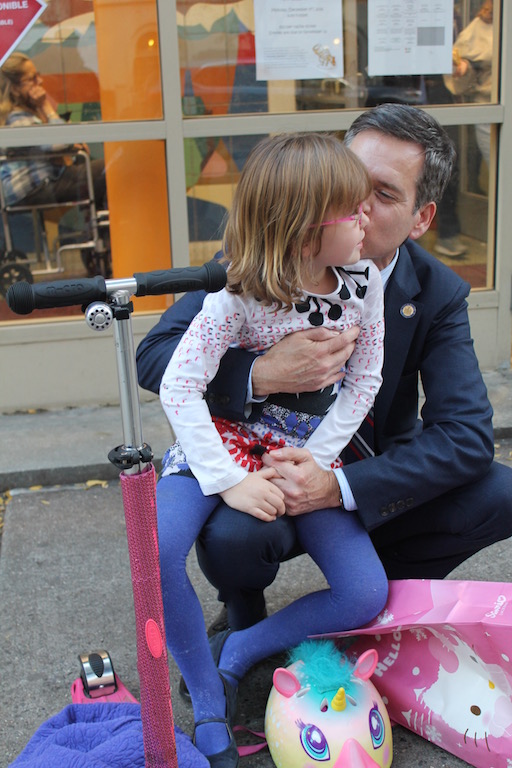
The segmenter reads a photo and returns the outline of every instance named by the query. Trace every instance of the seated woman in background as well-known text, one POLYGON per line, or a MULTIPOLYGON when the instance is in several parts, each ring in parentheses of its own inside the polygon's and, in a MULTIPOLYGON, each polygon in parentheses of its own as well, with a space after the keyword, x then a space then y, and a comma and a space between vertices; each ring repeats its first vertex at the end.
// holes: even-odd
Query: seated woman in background
MULTIPOLYGON (((48 159, 15 160, 2 164, 1 176, 7 205, 22 204, 28 205, 67 202, 88 197, 86 166, 83 162, 64 162, 61 154, 52 158, 50 153, 69 150, 88 150, 87 145, 43 145, 31 149, 40 152, 48 152, 48 159)), ((63 119, 58 115, 43 85, 42 77, 31 60, 23 53, 13 53, 0 68, 0 126, 24 127, 34 125, 64 123, 63 119)), ((91 163, 95 202, 98 209, 106 208, 106 186, 104 162, 100 159, 93 159, 91 163)), ((26 148, 19 151, 29 154, 31 150, 26 148)))

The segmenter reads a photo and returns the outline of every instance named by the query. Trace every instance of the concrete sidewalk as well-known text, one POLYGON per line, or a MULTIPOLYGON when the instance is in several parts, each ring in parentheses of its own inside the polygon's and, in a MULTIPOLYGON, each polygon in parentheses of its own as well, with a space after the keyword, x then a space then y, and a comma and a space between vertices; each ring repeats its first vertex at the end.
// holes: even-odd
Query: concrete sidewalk
MULTIPOLYGON (((70 687, 79 674, 78 654, 103 648, 109 651, 118 675, 135 696, 139 696, 133 604, 122 500, 118 480, 103 486, 93 486, 86 490, 77 486, 15 493, 7 508, 0 564, 1 631, 0 638, 0 768, 6 768, 21 751, 40 725, 71 702, 70 687)), ((267 592, 268 609, 272 613, 305 593, 324 588, 325 583, 322 575, 306 555, 283 565, 275 582, 267 592)), ((468 764, 398 726, 394 731, 394 768, 461 768, 468 764)), ((258 665, 241 683, 237 723, 262 732, 265 708, 275 664, 269 661, 258 665)), ((495 545, 477 555, 453 572, 452 578, 493 581, 512 581, 512 544, 510 540, 495 545)), ((203 605, 206 622, 210 622, 219 610, 216 595, 199 570, 193 553, 189 560, 189 573, 203 605)), ((178 695, 178 671, 170 659, 170 672, 174 720, 183 731, 192 733, 192 711, 178 695)), ((267 749, 242 761, 241 768, 272 768, 273 763, 267 749)))
MULTIPOLYGON (((124 442, 121 413, 119 406, 101 406, 18 413, 0 415, 1 432, 4 440, 4 448, 0 471, 0 492, 11 488, 83 482, 92 478, 113 479, 119 475, 117 469, 110 464, 107 457, 110 450, 124 442)), ((484 378, 494 410, 495 438, 500 439, 512 438, 512 371, 484 372, 484 378)), ((142 437, 153 449, 156 467, 171 441, 170 429, 158 399, 154 397, 141 403, 142 437)))
MULTIPOLYGON (((8 766, 21 751, 41 723, 70 703, 70 686, 79 673, 78 654, 101 648, 108 649, 119 676, 136 697, 139 693, 131 581, 122 502, 117 470, 106 460, 110 449, 124 442, 119 408, 109 406, 0 416, 5 456, 0 472, 0 489, 6 502, 0 560, 1 631, 0 642, 0 768, 8 766)), ((300 595, 325 587, 323 576, 306 555, 284 564, 266 597, 272 613, 300 595)), ((467 764, 403 728, 394 729, 394 768, 460 768, 467 764)), ((485 374, 495 413, 497 459, 512 466, 512 377, 509 371, 485 374)), ((253 670, 241 684, 237 722, 255 730, 262 730, 266 702, 275 664, 268 660, 253 670)), ((451 578, 493 581, 512 581, 512 542, 508 540, 481 552, 451 574, 451 578)), ((157 399, 142 404, 143 437, 153 448, 157 467, 170 438, 169 430, 157 399)), ((189 562, 191 579, 202 601, 207 624, 219 610, 215 592, 203 577, 192 553, 189 562)), ((193 714, 177 694, 178 673, 171 659, 170 668, 175 723, 190 734, 193 714)), ((272 768, 272 761, 267 750, 242 760, 241 768, 272 768)))

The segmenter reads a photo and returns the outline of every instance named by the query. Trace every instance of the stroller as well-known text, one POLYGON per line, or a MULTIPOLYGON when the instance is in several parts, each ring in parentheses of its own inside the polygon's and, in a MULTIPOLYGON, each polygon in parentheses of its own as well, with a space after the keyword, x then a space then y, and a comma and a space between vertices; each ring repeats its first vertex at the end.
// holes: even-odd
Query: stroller
POLYGON ((70 201, 34 205, 20 204, 7 204, 1 171, 4 165, 13 162, 27 160, 27 152, 18 152, 14 150, 3 151, 0 155, 0 207, 4 236, 4 247, 0 249, 0 295, 6 296, 9 286, 21 280, 33 284, 34 276, 58 274, 65 271, 63 257, 68 253, 79 250, 88 275, 100 274, 107 278, 111 276, 111 264, 108 210, 97 210, 94 191, 90 156, 85 150, 66 150, 41 153, 30 150, 30 160, 51 157, 58 163, 85 163, 88 190, 86 197, 70 201), (22 215, 31 217, 34 240, 34 255, 31 259, 24 251, 14 247, 13 228, 13 217, 20 219, 22 215), (77 230, 57 235, 49 243, 48 230, 52 223, 56 226, 66 213, 74 210, 77 230))

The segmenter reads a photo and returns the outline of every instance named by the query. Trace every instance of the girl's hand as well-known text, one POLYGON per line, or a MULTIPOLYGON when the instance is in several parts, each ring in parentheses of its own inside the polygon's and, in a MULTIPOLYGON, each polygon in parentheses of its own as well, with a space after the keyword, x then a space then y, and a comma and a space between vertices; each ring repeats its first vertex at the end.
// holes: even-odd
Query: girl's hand
POLYGON ((233 508, 251 515, 265 522, 271 522, 285 513, 284 494, 281 490, 271 483, 270 479, 276 476, 275 469, 265 468, 257 472, 249 473, 241 482, 219 494, 224 501, 233 508))

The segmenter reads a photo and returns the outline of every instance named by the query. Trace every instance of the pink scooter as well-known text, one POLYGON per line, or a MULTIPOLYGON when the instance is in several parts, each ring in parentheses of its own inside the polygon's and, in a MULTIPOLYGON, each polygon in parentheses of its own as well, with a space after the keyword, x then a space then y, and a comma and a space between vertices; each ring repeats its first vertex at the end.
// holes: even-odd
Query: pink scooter
MULTIPOLYGON (((213 292, 222 289, 226 282, 226 271, 217 261, 211 261, 202 266, 134 274, 132 278, 106 280, 100 277, 32 284, 23 281, 11 285, 7 293, 7 302, 11 310, 22 315, 30 314, 33 310, 80 305, 86 307, 85 320, 93 330, 103 331, 113 325, 117 362, 124 444, 110 451, 108 458, 119 469, 125 516, 133 589, 137 643, 137 662, 140 684, 141 715, 146 768, 177 768, 176 750, 163 615, 156 516, 156 476, 151 448, 143 442, 131 316, 133 309, 131 297, 202 290, 213 292)), ((119 701, 115 697, 127 695, 134 701, 114 672, 107 653, 99 651, 84 657, 81 681, 74 681, 72 693, 77 699, 119 701)))

